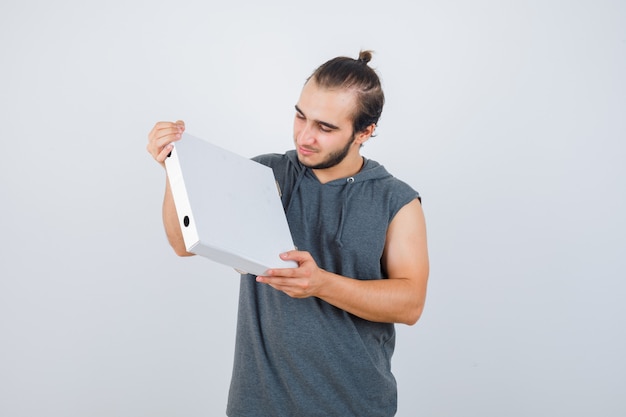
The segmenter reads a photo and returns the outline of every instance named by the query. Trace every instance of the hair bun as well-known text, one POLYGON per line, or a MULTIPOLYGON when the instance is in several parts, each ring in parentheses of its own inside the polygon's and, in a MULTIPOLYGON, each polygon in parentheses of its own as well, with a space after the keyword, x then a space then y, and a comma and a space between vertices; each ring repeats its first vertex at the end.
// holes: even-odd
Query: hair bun
POLYGON ((366 65, 371 61, 372 57, 372 52, 368 50, 364 50, 366 51, 360 51, 359 55, 358 62, 366 65))

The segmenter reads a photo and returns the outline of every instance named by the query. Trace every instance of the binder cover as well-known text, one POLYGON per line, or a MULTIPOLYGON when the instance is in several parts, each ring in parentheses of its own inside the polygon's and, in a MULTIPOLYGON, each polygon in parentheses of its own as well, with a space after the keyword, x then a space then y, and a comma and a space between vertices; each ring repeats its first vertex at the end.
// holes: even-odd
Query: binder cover
POLYGON ((268 268, 286 268, 297 267, 297 262, 280 260, 279 253, 295 249, 279 194, 278 187, 271 168, 219 147, 205 140, 183 133, 182 139, 176 142, 170 155, 165 162, 171 188, 185 244, 188 251, 244 272, 262 276, 268 268))

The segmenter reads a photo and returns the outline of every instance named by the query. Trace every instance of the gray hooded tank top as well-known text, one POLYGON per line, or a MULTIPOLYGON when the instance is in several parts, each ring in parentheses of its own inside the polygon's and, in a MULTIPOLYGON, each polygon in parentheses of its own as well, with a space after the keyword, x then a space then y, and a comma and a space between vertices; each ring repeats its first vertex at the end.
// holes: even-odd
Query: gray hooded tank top
MULTIPOLYGON (((295 299, 266 285, 257 283, 252 275, 243 275, 241 280, 235 356, 227 412, 230 417, 377 416, 394 416, 397 406, 396 382, 391 371, 391 360, 395 343, 394 325, 390 323, 376 323, 361 319, 316 298, 295 299)), ((268 154, 254 159, 272 168, 282 193, 281 197, 294 242, 298 249, 310 252, 319 266, 328 271, 356 279, 386 279, 381 262, 388 225, 401 208, 419 196, 410 186, 395 178, 375 161, 367 160, 358 175, 321 184, 313 172, 299 163, 294 150, 284 154, 268 154)))

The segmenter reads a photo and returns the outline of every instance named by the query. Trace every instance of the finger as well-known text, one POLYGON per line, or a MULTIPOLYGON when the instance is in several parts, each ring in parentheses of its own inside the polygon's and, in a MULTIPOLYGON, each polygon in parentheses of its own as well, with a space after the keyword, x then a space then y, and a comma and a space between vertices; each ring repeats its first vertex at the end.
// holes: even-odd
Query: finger
POLYGON ((171 153, 173 146, 174 145, 168 144, 162 150, 155 158, 159 163, 164 163, 171 153))
POLYGON ((162 129, 156 132, 153 142, 156 147, 161 148, 173 142, 180 140, 182 137, 182 131, 177 127, 168 128, 162 129))
POLYGON ((162 121, 156 123, 151 130, 148 136, 151 137, 155 137, 155 134, 160 130, 168 128, 176 127, 176 124, 172 122, 162 121))
POLYGON ((279 255, 282 260, 291 260, 295 261, 299 264, 305 261, 312 259, 311 254, 310 256, 309 252, 304 251, 293 250, 286 252, 282 253, 279 255))
POLYGON ((266 271, 264 278, 278 279, 282 278, 291 279, 297 277, 301 275, 298 268, 273 268, 275 269, 270 269, 266 271))
POLYGON ((169 124, 158 127, 159 128, 155 127, 149 136, 149 138, 153 139, 157 139, 162 138, 169 135, 179 135, 183 133, 184 127, 180 125, 173 123, 167 123, 169 124))
POLYGON ((265 271, 265 275, 261 278, 280 278, 278 277, 289 278, 294 277, 296 276, 294 268, 272 268, 274 269, 269 269, 265 271))
POLYGON ((271 286, 276 289, 281 290, 292 289, 298 288, 297 282, 293 278, 283 277, 284 276, 278 277, 269 277, 265 276, 261 277, 259 275, 256 279, 257 282, 266 284, 271 286))
MULTIPOLYGON (((148 151, 157 159, 159 154, 163 152, 165 147, 172 143, 182 139, 182 128, 178 125, 171 123, 166 124, 161 124, 161 127, 157 129, 156 126, 151 132, 149 136, 148 151)), ((171 151, 171 147, 169 151, 171 151)))
POLYGON ((181 139, 174 136, 165 136, 158 139, 155 138, 150 140, 147 146, 148 151, 155 159, 159 159, 159 155, 163 152, 168 148, 168 154, 171 150, 171 143, 181 139))
POLYGON ((156 123, 153 129, 156 130, 173 126, 179 126, 184 128, 185 124, 186 123, 182 120, 177 120, 176 122, 168 121, 161 121, 156 123))
POLYGON ((185 126, 184 121, 180 120, 176 122, 157 122, 150 132, 148 136, 150 140, 155 140, 161 138, 168 135, 172 135, 181 134, 185 130, 185 126))

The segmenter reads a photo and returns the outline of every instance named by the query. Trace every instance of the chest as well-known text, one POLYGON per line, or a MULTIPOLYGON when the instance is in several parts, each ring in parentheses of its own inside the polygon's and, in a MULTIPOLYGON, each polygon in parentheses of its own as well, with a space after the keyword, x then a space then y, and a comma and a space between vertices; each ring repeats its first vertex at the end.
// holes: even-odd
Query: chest
POLYGON ((388 203, 384 197, 376 194, 376 190, 367 184, 347 183, 343 186, 331 186, 319 184, 306 184, 295 191, 291 196, 287 216, 294 242, 299 249, 309 251, 320 266, 325 269, 352 275, 359 274, 359 270, 366 269, 368 274, 376 274, 380 266, 380 260, 383 253, 390 217, 388 203))

